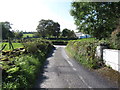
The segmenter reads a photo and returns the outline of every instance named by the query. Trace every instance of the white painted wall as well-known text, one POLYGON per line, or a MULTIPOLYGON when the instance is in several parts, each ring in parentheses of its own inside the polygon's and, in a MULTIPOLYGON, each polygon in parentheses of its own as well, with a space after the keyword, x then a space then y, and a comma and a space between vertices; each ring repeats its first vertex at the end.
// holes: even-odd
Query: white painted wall
POLYGON ((120 72, 120 50, 107 49, 103 49, 103 60, 105 61, 106 65, 110 65, 112 68, 112 69, 116 70, 120 72))
POLYGON ((103 49, 107 49, 107 46, 97 46, 96 51, 95 57, 96 56, 98 58, 103 59, 103 49))

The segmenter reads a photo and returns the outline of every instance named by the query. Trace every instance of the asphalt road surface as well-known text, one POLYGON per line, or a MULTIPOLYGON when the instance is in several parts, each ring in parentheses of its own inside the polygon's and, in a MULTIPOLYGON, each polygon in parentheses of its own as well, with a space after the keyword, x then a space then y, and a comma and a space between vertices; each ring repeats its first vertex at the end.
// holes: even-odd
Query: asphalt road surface
POLYGON ((110 82, 109 82, 103 77, 98 74, 83 67, 82 65, 78 64, 78 62, 74 60, 69 57, 68 56, 65 51, 65 46, 54 46, 57 47, 53 51, 49 56, 46 61, 44 66, 43 71, 38 77, 38 79, 37 79, 35 84, 35 88, 91 88, 89 89, 93 90, 93 88, 110 88, 108 89, 113 88, 110 90, 114 90, 112 89, 116 87, 110 82))

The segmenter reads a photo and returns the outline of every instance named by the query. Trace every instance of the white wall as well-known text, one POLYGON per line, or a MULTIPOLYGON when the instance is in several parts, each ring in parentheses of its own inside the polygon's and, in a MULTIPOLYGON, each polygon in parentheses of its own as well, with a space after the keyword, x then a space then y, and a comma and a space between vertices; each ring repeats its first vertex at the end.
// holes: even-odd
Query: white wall
POLYGON ((103 59, 103 49, 107 49, 107 47, 105 46, 97 46, 96 51, 96 55, 94 55, 98 58, 103 59))
POLYGON ((120 50, 106 49, 104 49, 103 52, 103 60, 105 61, 106 65, 110 65, 112 68, 112 69, 116 70, 120 72, 120 50))

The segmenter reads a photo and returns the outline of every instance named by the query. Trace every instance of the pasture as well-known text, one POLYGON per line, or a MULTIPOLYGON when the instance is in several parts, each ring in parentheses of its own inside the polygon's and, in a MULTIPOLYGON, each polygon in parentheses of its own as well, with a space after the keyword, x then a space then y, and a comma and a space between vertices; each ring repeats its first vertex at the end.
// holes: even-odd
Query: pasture
MULTIPOLYGON (((23 47, 22 43, 12 43, 12 44, 14 48, 14 49, 23 47)), ((13 49, 9 49, 9 43, 0 43, 0 47, 1 47, 6 44, 7 44, 5 48, 3 49, 4 51, 8 50, 12 50, 13 49)))
POLYGON ((23 37, 33 37, 33 34, 23 34, 23 37))

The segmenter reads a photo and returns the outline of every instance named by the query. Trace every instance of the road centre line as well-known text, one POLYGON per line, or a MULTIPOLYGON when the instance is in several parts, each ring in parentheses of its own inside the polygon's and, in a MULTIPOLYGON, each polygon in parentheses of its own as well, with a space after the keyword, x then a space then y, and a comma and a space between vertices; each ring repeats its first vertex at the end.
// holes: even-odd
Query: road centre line
POLYGON ((66 55, 65 55, 67 59, 66 60, 73 68, 73 64, 68 60, 70 58, 66 55))
POLYGON ((73 64, 69 61, 67 59, 67 61, 73 68, 73 64))
POLYGON ((77 69, 73 68, 74 71, 77 71, 75 70, 77 69))
POLYGON ((66 54, 66 58, 69 59, 69 58, 66 54))
POLYGON ((73 70, 76 71, 76 68, 74 68, 72 63, 68 60, 69 58, 66 54, 66 58, 68 59, 66 59, 68 63, 72 66, 73 70))
POLYGON ((79 77, 88 88, 92 89, 92 87, 88 85, 85 81, 82 76, 79 76, 79 77))

